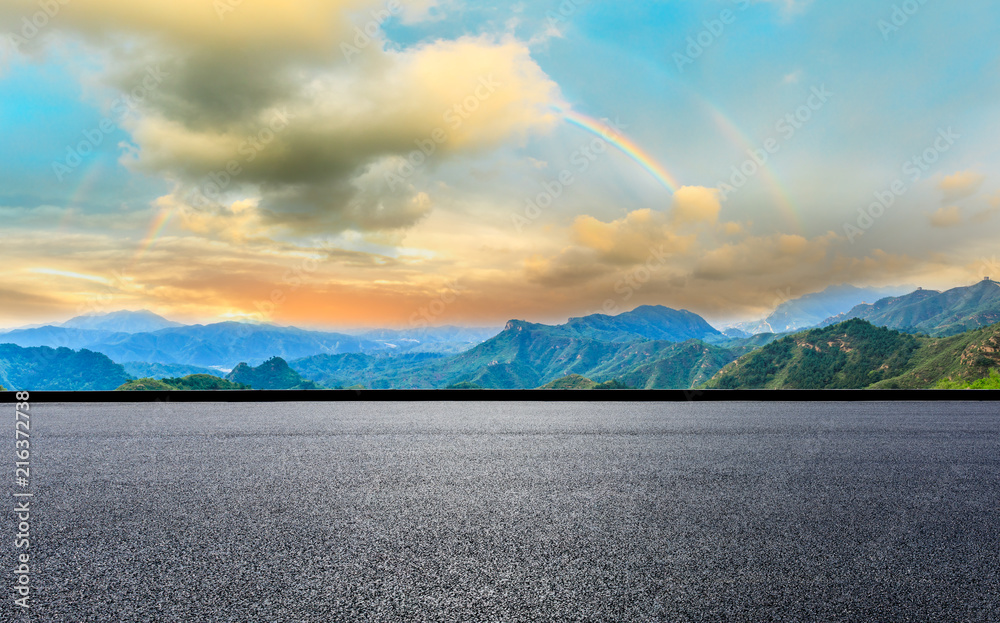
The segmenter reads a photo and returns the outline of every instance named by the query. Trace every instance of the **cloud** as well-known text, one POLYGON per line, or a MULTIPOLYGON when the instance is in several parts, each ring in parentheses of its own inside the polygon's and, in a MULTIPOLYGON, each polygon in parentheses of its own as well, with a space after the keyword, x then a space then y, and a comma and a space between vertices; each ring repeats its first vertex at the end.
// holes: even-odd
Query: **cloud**
POLYGON ((673 218, 678 224, 701 223, 716 223, 721 209, 720 190, 713 188, 685 186, 678 189, 675 194, 672 209, 673 218))
POLYGON ((781 6, 781 10, 784 15, 788 16, 792 14, 799 13, 812 3, 812 0, 752 0, 755 2, 762 3, 777 4, 781 6))
POLYGON ((782 84, 797 84, 800 80, 804 72, 800 69, 785 75, 782 80, 782 84))
POLYGON ((1000 213, 1000 193, 990 199, 990 207, 980 211, 970 217, 970 221, 977 224, 982 224, 987 222, 993 218, 998 213, 1000 213))
POLYGON ((652 250, 658 250, 667 255, 685 255, 695 242, 695 236, 691 235, 682 236, 673 231, 673 225, 664 213, 647 209, 641 209, 627 214, 624 218, 607 223, 587 215, 580 216, 574 222, 570 230, 573 241, 582 247, 592 250, 601 261, 617 265, 628 265, 643 261, 649 256, 652 250))
MULTIPOLYGON (((243 2, 219 13, 204 0, 150 0, 140 3, 96 0, 65 4, 50 27, 96 45, 107 61, 106 81, 127 92, 154 66, 165 75, 123 124, 133 141, 122 162, 135 170, 174 182, 173 202, 221 218, 232 212, 224 208, 234 201, 254 198, 260 224, 290 233, 408 228, 425 215, 433 203, 419 184, 420 173, 444 162, 547 131, 557 122, 550 106, 560 100, 557 87, 532 58, 528 46, 510 37, 470 36, 389 49, 379 24, 389 16, 384 2, 372 0, 243 2), (400 183, 372 182, 374 170, 395 174, 400 183)), ((433 17, 436 0, 403 1, 400 18, 407 22, 433 17)), ((0 17, 32 10, 33 4, 0 7, 0 17)))
POLYGON ((65 306, 65 301, 46 294, 39 294, 37 289, 28 284, 20 289, 0 288, 0 305, 5 312, 0 314, 0 320, 7 326, 22 322, 30 318, 33 323, 43 322, 47 319, 60 319, 65 306))
POLYGON ((525 274, 529 282, 548 288, 563 288, 583 285, 603 275, 607 275, 613 271, 613 267, 601 262, 598 254, 588 248, 572 247, 563 251, 553 258, 547 258, 542 255, 533 255, 526 259, 524 265, 525 274))
POLYGON ((694 276, 698 278, 719 281, 766 274, 781 274, 788 275, 828 261, 831 245, 839 238, 834 234, 828 234, 810 239, 797 235, 778 234, 770 236, 753 236, 737 242, 725 244, 709 250, 700 255, 693 271, 694 276))
POLYGON ((736 222, 727 222, 722 225, 722 229, 724 234, 728 236, 736 236, 740 235, 744 233, 745 229, 744 225, 736 222))
POLYGON ((952 227, 961 224, 963 219, 961 209, 957 206, 952 206, 945 208, 941 208, 929 216, 931 226, 942 228, 952 227))
POLYGON ((939 187, 943 192, 944 201, 949 202, 975 195, 979 190, 986 178, 984 175, 971 171, 958 172, 946 177, 940 182, 939 187))
POLYGON ((317 227, 373 229, 408 227, 425 214, 430 202, 409 184, 421 170, 452 156, 477 152, 535 131, 543 131, 555 121, 548 106, 556 95, 556 87, 531 59, 527 49, 514 40, 496 41, 485 38, 466 38, 455 41, 434 43, 403 52, 388 52, 381 73, 364 72, 328 73, 314 77, 297 95, 284 99, 281 107, 261 108, 252 116, 210 128, 165 118, 166 110, 145 116, 131 127, 138 150, 126 159, 133 168, 175 179, 183 192, 213 187, 213 180, 231 168, 239 172, 229 176, 228 191, 259 193, 261 214, 266 222, 303 232, 317 227), (372 180, 372 171, 381 171, 381 177, 372 180))
MULTIPOLYGON (((244 50, 277 49, 287 54, 319 56, 336 49, 337 44, 352 34, 351 12, 380 8, 380 3, 369 0, 358 0, 231 2, 205 2, 201 0, 149 0, 140 3, 117 0, 88 0, 84 2, 60 2, 56 13, 49 21, 47 28, 77 31, 108 44, 113 36, 138 35, 157 39, 165 46, 187 46, 191 48, 223 50, 240 45, 244 50)), ((0 15, 20 22, 20 18, 31 15, 38 10, 37 3, 30 0, 12 0, 3 4, 0 15)), ((412 6, 414 2, 399 0, 403 6, 412 6)))

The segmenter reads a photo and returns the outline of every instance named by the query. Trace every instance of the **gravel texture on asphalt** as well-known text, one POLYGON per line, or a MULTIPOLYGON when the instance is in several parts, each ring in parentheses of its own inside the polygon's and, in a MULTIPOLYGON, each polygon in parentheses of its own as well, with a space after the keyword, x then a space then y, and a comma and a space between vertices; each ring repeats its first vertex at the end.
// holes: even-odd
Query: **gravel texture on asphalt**
MULTIPOLYGON (((277 403, 269 404, 34 405, 32 409, 32 622, 595 621, 979 621, 1000 622, 1000 408, 988 403, 732 404, 569 403, 277 403)), ((12 573, 8 573, 0 621, 28 621, 13 605, 12 573)), ((6 568, 13 569, 15 520, 8 511, 2 530, 6 568)))

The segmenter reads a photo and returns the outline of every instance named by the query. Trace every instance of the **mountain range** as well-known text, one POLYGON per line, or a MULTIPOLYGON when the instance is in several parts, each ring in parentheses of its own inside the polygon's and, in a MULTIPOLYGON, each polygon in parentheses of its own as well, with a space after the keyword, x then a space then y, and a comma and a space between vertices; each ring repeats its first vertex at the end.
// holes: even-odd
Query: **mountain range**
POLYGON ((784 337, 729 364, 703 387, 710 389, 914 389, 933 387, 944 382, 970 383, 987 377, 1000 366, 1000 323, 946 338, 921 337, 873 325, 862 319, 852 319, 841 323, 784 337))
POLYGON ((955 288, 943 292, 920 289, 904 296, 885 298, 874 303, 859 305, 846 312, 826 319, 821 325, 826 326, 854 318, 864 319, 874 324, 912 333, 919 332, 937 336, 952 335, 1000 322, 1000 285, 988 278, 972 286, 955 288))
POLYGON ((423 329, 367 331, 357 335, 335 332, 314 331, 266 324, 249 324, 229 321, 205 325, 181 325, 147 311, 133 312, 124 311, 98 316, 82 316, 58 325, 16 329, 0 335, 0 342, 27 347, 43 346, 90 350, 104 354, 131 367, 138 377, 151 374, 174 375, 182 372, 181 366, 187 367, 188 374, 228 371, 241 361, 258 365, 275 355, 290 359, 319 354, 382 352, 389 354, 408 352, 461 352, 496 334, 497 330, 482 328, 436 327, 423 329), (144 370, 144 366, 174 366, 144 370))
POLYGON ((0 385, 10 390, 60 390, 105 391, 113 390, 131 379, 122 366, 113 362, 105 355, 87 350, 76 351, 66 348, 53 349, 46 346, 25 348, 10 344, 0 344, 0 385))
POLYGON ((864 303, 902 294, 916 288, 895 287, 885 288, 861 288, 845 284, 828 287, 824 290, 781 302, 769 316, 761 320, 738 323, 729 327, 750 335, 764 333, 785 333, 815 327, 827 319, 864 303))
POLYGON ((93 330, 102 331, 110 333, 141 333, 152 332, 168 328, 184 326, 180 323, 168 320, 148 310, 132 311, 121 310, 104 314, 97 314, 78 316, 58 325, 63 328, 93 330))
POLYGON ((279 357, 273 357, 254 368, 243 362, 237 365, 224 379, 230 382, 263 390, 286 389, 318 389, 322 387, 313 382, 303 379, 297 372, 290 368, 285 360, 279 357))
POLYGON ((726 338, 699 316, 688 311, 656 306, 644 306, 617 316, 596 315, 570 319, 566 324, 553 326, 512 319, 498 335, 462 353, 448 357, 387 362, 356 355, 348 357, 309 357, 289 363, 304 376, 320 383, 340 385, 359 384, 378 389, 441 388, 466 383, 485 388, 534 388, 571 374, 583 375, 598 382, 627 377, 642 387, 657 388, 686 386, 705 379, 737 356, 727 350, 698 340, 726 338))
MULTIPOLYGON (((242 385, 259 389, 368 387, 373 389, 474 387, 511 389, 577 386, 626 387, 655 389, 709 387, 927 387, 944 379, 972 382, 987 376, 991 344, 976 342, 983 327, 1000 321, 1000 285, 987 281, 942 292, 923 290, 845 309, 817 323, 821 327, 800 332, 748 334, 735 328, 723 334, 694 312, 647 305, 615 316, 596 314, 549 325, 513 319, 500 331, 454 327, 404 330, 378 330, 352 334, 230 322, 202 325, 179 325, 149 312, 122 312, 74 319, 63 324, 9 331, 0 338, 0 384, 11 389, 113 389, 133 380, 147 389, 169 379, 176 388, 228 388, 242 385), (208 380, 224 376, 231 386, 208 380), (974 359, 987 367, 967 364, 974 359)), ((800 318, 828 309, 814 297, 782 311, 800 318)), ((842 289, 827 293, 827 299, 862 295, 842 289)))

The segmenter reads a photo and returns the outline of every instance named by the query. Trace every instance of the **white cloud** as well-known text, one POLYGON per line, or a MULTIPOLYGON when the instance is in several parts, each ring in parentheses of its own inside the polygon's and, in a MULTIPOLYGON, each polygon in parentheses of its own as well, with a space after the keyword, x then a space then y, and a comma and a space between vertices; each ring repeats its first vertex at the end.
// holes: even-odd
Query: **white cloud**
POLYGON ((945 202, 952 201, 976 195, 987 177, 974 171, 961 171, 945 177, 940 183, 939 187, 943 192, 945 202))
POLYGON ((930 222, 932 226, 940 228, 952 227, 961 224, 963 219, 961 209, 957 206, 951 206, 946 208, 941 208, 930 215, 930 222))

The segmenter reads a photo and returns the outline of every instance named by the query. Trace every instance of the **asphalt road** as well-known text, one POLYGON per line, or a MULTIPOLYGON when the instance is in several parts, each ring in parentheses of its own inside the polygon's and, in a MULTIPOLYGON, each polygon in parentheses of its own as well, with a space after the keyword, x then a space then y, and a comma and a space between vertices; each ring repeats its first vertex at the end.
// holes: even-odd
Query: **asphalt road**
MULTIPOLYGON (((1000 621, 1000 408, 990 404, 513 404, 377 403, 373 404, 39 405, 32 408, 31 621, 379 621, 1000 621)), ((15 518, 8 512, 0 525, 6 569, 13 569, 15 518)), ((13 605, 13 575, 8 573, 0 620, 28 621, 13 605)))

